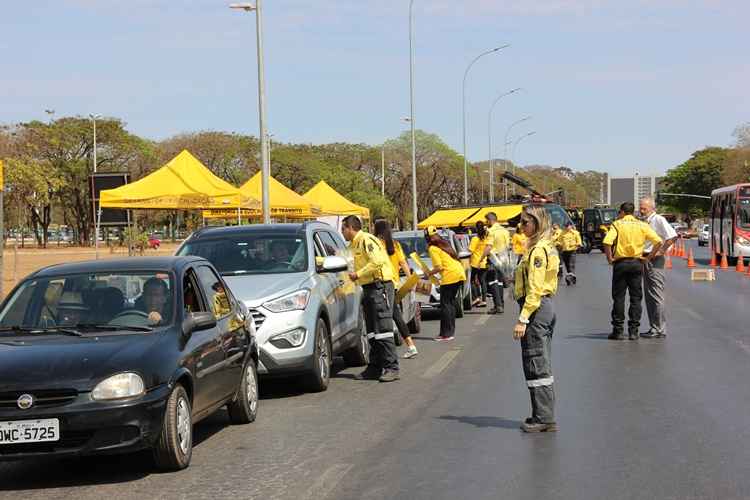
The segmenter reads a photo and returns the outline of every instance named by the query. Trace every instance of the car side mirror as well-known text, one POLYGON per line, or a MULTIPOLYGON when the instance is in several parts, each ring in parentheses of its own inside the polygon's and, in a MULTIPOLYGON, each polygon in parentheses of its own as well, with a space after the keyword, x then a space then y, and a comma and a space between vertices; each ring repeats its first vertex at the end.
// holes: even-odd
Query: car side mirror
POLYGON ((207 330, 216 327, 217 323, 215 316, 209 312, 196 312, 187 314, 182 325, 182 332, 185 337, 190 336, 193 332, 207 330))
POLYGON ((460 259, 467 259, 471 257, 471 252, 470 252, 466 250, 463 250, 458 253, 459 260, 460 259))
POLYGON ((347 260, 343 257, 339 256, 328 256, 323 259, 323 261, 319 268, 321 273, 334 273, 343 272, 348 270, 348 264, 347 260))

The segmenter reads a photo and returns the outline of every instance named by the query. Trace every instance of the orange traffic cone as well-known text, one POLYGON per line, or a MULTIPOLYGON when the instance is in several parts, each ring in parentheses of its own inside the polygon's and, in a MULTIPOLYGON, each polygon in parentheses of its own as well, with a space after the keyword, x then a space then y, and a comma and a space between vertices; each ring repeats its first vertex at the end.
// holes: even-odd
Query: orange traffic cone
POLYGON ((668 252, 667 256, 666 254, 665 268, 668 269, 672 269, 673 267, 671 257, 668 252))
POLYGON ((690 247, 688 254, 687 264, 687 268, 695 268, 696 266, 694 259, 693 251, 690 247))
POLYGON ((679 243, 678 256, 682 258, 686 258, 684 241, 682 238, 680 238, 679 243))
POLYGON ((744 263, 744 258, 743 256, 739 256, 737 260, 736 271, 740 273, 744 273, 746 270, 744 263))
POLYGON ((715 253, 712 248, 711 253, 711 257, 710 264, 709 262, 710 267, 716 268, 718 265, 716 257, 716 253, 715 253))
POLYGON ((720 269, 725 270, 729 269, 727 257, 726 252, 723 252, 721 258, 720 269))

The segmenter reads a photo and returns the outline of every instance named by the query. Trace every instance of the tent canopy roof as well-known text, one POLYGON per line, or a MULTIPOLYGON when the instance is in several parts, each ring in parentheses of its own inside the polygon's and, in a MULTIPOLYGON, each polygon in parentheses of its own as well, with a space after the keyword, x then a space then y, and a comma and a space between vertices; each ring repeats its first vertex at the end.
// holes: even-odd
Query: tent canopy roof
POLYGON ((497 216, 500 222, 506 222, 521 213, 523 205, 519 204, 513 204, 511 205, 501 205, 481 207, 442 209, 438 210, 418 224, 418 228, 423 229, 429 226, 434 226, 439 228, 466 227, 473 226, 479 221, 484 221, 486 214, 493 211, 497 216))
POLYGON ((336 191, 328 184, 322 180, 302 196, 310 202, 319 206, 323 215, 356 215, 367 219, 371 218, 369 209, 355 204, 336 191))
POLYGON ((465 227, 474 225, 479 221, 484 221, 486 214, 493 211, 497 216, 499 222, 506 222, 518 215, 522 212, 523 205, 519 204, 514 204, 512 205, 489 206, 481 209, 472 216, 461 222, 461 225, 465 227))
POLYGON ((257 198, 245 194, 230 184, 216 176, 187 150, 183 150, 176 157, 154 172, 138 180, 115 189, 100 191, 100 207, 105 208, 148 209, 200 209, 236 207, 258 207, 257 198))

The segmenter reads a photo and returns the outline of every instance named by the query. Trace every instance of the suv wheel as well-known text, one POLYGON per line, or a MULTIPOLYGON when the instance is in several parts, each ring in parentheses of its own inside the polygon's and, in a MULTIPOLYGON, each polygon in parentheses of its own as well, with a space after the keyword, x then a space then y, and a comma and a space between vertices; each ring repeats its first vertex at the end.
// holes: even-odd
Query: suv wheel
POLYGON ((259 401, 259 395, 257 373, 255 363, 253 359, 249 359, 244 369, 237 396, 235 400, 230 402, 227 406, 231 424, 246 424, 255 421, 257 416, 259 401))
POLYGON ((416 302, 415 307, 415 311, 414 316, 412 320, 408 322, 408 329, 411 334, 417 334, 421 332, 421 318, 422 312, 421 307, 421 303, 416 302))
POLYGON ((175 471, 185 469, 190 464, 193 443, 192 438, 192 417, 191 404, 183 385, 177 384, 167 400, 166 408, 159 439, 153 453, 154 462, 157 468, 164 471, 175 471))
POLYGON ((323 318, 319 318, 317 323, 315 335, 315 344, 313 356, 313 371, 307 378, 307 383, 308 389, 312 392, 322 392, 326 390, 329 384, 332 361, 332 356, 330 343, 327 326, 323 318))
POLYGON ((370 349, 370 345, 367 336, 367 331, 364 316, 364 311, 360 308, 360 312, 357 332, 358 338, 355 346, 341 353, 346 364, 351 367, 364 366, 369 363, 370 349))

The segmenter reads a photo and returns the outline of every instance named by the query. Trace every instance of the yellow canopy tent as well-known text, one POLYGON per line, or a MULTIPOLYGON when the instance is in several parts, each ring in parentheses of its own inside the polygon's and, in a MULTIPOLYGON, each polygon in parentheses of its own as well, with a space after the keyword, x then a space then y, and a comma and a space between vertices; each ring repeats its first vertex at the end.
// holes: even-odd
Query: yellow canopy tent
POLYGON ((100 208, 183 210, 187 209, 232 208, 236 217, 238 207, 257 207, 259 203, 256 198, 240 191, 230 184, 216 176, 187 150, 184 150, 169 162, 154 172, 135 182, 110 190, 102 190, 100 196, 100 208))
POLYGON ((458 227, 461 223, 461 222, 470 217, 480 210, 479 208, 459 208, 455 209, 442 209, 438 210, 418 224, 418 229, 424 229, 430 226, 434 226, 438 228, 443 228, 458 227))
POLYGON ((367 219, 371 218, 369 209, 355 204, 340 194, 324 181, 320 182, 302 196, 311 203, 319 206, 321 210, 321 215, 341 216, 356 215, 362 218, 367 219))
POLYGON ((520 214, 524 206, 520 204, 514 204, 512 205, 508 205, 490 206, 482 208, 470 217, 462 221, 460 225, 464 227, 473 226, 479 221, 484 221, 487 213, 494 212, 497 216, 499 222, 506 222, 520 214))
MULTIPOLYGON (((311 219, 317 217, 321 212, 320 207, 310 202, 275 179, 270 176, 269 181, 269 193, 271 212, 271 217, 277 219, 311 219)), ((258 200, 262 197, 261 173, 259 171, 238 189, 244 195, 258 200)), ((203 211, 204 218, 230 218, 236 216, 236 211, 225 209, 212 209, 203 211)), ((241 211, 243 217, 257 217, 261 215, 262 209, 257 208, 243 209, 241 211)))

